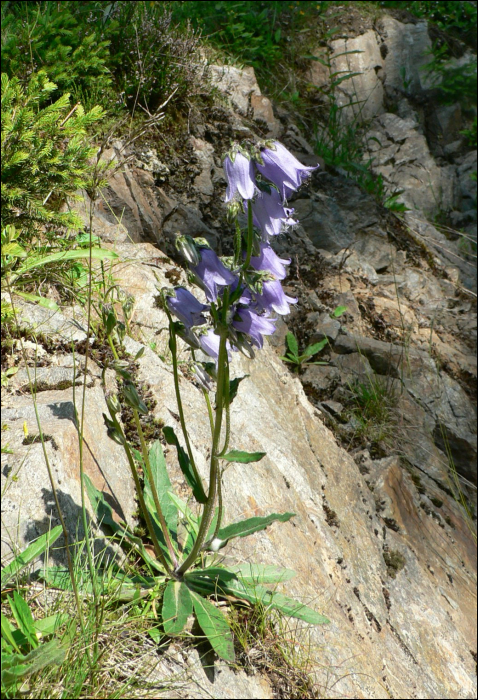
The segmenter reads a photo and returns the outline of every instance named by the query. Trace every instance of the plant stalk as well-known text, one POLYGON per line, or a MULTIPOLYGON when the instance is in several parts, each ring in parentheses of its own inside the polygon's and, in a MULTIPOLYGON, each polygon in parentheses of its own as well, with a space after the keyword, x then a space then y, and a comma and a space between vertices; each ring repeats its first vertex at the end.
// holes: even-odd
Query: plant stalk
POLYGON ((195 561, 207 537, 210 524, 213 515, 217 490, 217 475, 219 464, 218 450, 221 433, 223 411, 224 395, 224 381, 226 372, 227 360, 227 350, 226 346, 227 338, 227 328, 223 328, 220 333, 220 340, 218 360, 218 370, 216 400, 216 416, 212 446, 211 455, 208 498, 203 511, 201 522, 196 541, 190 553, 186 559, 177 570, 177 574, 182 576, 195 561))

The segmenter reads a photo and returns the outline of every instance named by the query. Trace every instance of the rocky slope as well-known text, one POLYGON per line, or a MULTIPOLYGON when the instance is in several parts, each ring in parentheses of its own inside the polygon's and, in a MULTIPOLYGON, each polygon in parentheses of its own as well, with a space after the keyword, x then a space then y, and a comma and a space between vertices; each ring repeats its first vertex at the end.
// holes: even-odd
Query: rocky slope
MULTIPOLYGON (((311 630, 311 659, 316 682, 324 697, 426 697, 471 698, 476 696, 475 584, 477 567, 472 522, 458 502, 461 494, 470 511, 476 498, 476 317, 474 264, 430 219, 439 211, 452 211, 471 237, 475 213, 469 175, 477 161, 459 138, 456 111, 416 107, 429 90, 418 67, 430 40, 425 23, 404 24, 387 17, 376 27, 357 27, 331 45, 331 56, 347 51, 347 69, 361 74, 340 84, 345 105, 352 93, 364 99, 374 166, 392 193, 397 186, 410 210, 401 218, 382 208, 341 172, 319 169, 293 202, 300 224, 277 241, 277 252, 292 258, 288 289, 300 302, 254 362, 234 356, 232 372, 248 375, 232 408, 232 446, 268 454, 259 464, 232 466, 224 476, 226 520, 278 511, 294 511, 295 519, 243 540, 226 553, 236 560, 281 564, 298 571, 286 590, 330 617, 331 625, 311 630), (302 345, 327 337, 329 342, 321 357, 328 364, 311 366, 295 376, 280 359, 287 330, 292 328, 302 345), (376 415, 365 430, 359 392, 371 387, 388 406, 380 436, 374 430, 376 415), (406 65, 408 95, 396 66, 406 65), (338 305, 348 308, 339 319, 330 316, 338 305), (430 138, 438 123, 444 137, 430 138)), ((225 253, 229 246, 222 202, 225 184, 220 157, 229 140, 268 135, 283 141, 306 164, 316 162, 312 147, 294 124, 293 116, 277 109, 261 93, 251 69, 213 66, 211 77, 223 95, 222 103, 192 124, 176 157, 166 162, 153 144, 131 147, 116 141, 104 158, 131 158, 110 180, 103 200, 96 201, 93 232, 120 254, 122 262, 111 271, 119 287, 135 299, 125 350, 131 356, 146 348, 135 369, 159 423, 178 427, 171 368, 167 361, 166 319, 155 303, 156 287, 186 280, 175 259, 173 241, 177 232, 204 237, 225 253)), ((56 313, 18 301, 21 324, 39 343, 27 342, 30 372, 36 364, 37 399, 48 451, 69 525, 76 532, 79 511, 78 442, 74 412, 84 371, 85 317, 83 308, 71 307, 56 313)), ((11 454, 2 455, 4 558, 56 522, 24 364, 20 368, 3 393, 2 415, 11 454)), ((135 506, 126 459, 103 428, 104 392, 116 391, 114 372, 104 368, 107 354, 94 343, 87 378, 86 470, 98 488, 107 492, 118 517, 131 522, 135 506)), ((174 690, 178 697, 274 697, 277 690, 270 678, 216 668, 205 675, 194 653, 177 648, 161 659, 148 647, 148 671, 159 685, 180 669, 187 677, 174 690)), ((201 392, 186 374, 180 380, 198 466, 205 477, 209 430, 201 392)), ((181 474, 171 451, 166 454, 176 488, 181 492, 181 474)), ((318 85, 327 79, 316 62, 310 79, 318 85)))

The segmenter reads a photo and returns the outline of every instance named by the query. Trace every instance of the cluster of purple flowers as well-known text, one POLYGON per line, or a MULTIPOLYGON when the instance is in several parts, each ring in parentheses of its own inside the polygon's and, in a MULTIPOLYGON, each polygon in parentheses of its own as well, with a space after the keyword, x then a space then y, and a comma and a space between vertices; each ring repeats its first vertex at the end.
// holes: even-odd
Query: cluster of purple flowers
POLYGON ((262 349, 264 335, 274 334, 276 319, 270 315, 274 312, 283 315, 290 313, 289 305, 298 301, 284 294, 281 282, 286 276, 286 267, 291 261, 277 257, 270 244, 271 237, 277 235, 287 226, 296 223, 292 218, 293 209, 287 208, 285 199, 295 191, 315 168, 303 166, 281 143, 269 142, 252 156, 244 148, 236 147, 225 157, 224 166, 227 182, 226 202, 237 211, 241 209, 252 215, 252 221, 259 233, 247 271, 243 269, 243 264, 226 266, 207 245, 194 242, 183 243, 192 273, 204 291, 209 304, 202 304, 185 288, 177 287, 174 295, 167 295, 168 308, 184 325, 182 337, 194 347, 198 347, 217 361, 220 336, 209 327, 206 313, 210 312, 213 319, 219 316, 214 312, 225 297, 225 290, 228 289, 227 300, 233 300, 227 310, 228 350, 240 350, 253 357, 252 345, 262 349))

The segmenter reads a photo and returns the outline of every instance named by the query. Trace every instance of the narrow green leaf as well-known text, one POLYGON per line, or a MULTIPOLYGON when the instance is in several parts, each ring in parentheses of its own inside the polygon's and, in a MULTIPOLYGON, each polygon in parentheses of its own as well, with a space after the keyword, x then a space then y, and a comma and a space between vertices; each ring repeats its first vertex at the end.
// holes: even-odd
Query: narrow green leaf
POLYGON ((233 639, 231 630, 227 621, 223 614, 209 601, 191 591, 194 609, 198 623, 218 656, 227 662, 234 662, 235 658, 233 639))
POLYGON ((286 522, 296 514, 287 512, 282 514, 278 514, 274 513, 264 517, 255 517, 231 524, 219 530, 217 538, 222 541, 221 548, 226 544, 228 540, 237 537, 244 537, 251 534, 266 528, 275 521, 286 522))
POLYGON ((49 309, 55 311, 59 310, 58 304, 51 299, 46 298, 35 294, 23 292, 16 290, 15 289, 15 293, 19 296, 31 302, 36 303, 41 306, 49 309))
POLYGON ((28 604, 16 590, 13 593, 13 599, 9 596, 7 596, 11 610, 20 630, 25 636, 33 647, 38 646, 38 640, 35 633, 34 622, 30 608, 28 604))
POLYGON ((189 589, 184 582, 170 580, 168 583, 164 592, 162 611, 163 626, 165 633, 171 636, 180 634, 183 630, 186 624, 188 617, 193 613, 193 603, 189 589))
POLYGON ((274 583, 283 582, 291 579, 296 576, 296 572, 290 569, 269 565, 265 565, 249 563, 234 565, 227 568, 231 571, 244 583, 250 584, 261 583, 274 583))
MULTIPOLYGON (((80 259, 89 258, 90 254, 89 247, 83 249, 79 249, 57 252, 47 255, 32 257, 16 271, 15 277, 29 270, 54 262, 62 262, 80 259)), ((108 259, 112 260, 118 258, 118 254, 113 251, 100 248, 91 248, 91 258, 97 260, 103 260, 108 259)))
POLYGON ((229 401, 231 404, 237 395, 238 389, 240 382, 250 376, 250 375, 247 374, 241 377, 237 378, 236 378, 230 381, 229 390, 229 401))
POLYGON ((7 617, 6 617, 2 611, 1 616, 1 631, 2 641, 5 639, 16 651, 20 653, 20 649, 13 635, 14 630, 11 625, 7 617))
POLYGON ((168 444, 176 446, 180 467, 187 481, 193 492, 194 496, 199 503, 206 503, 207 497, 201 484, 196 480, 193 469, 187 454, 180 444, 173 428, 168 426, 163 428, 163 433, 168 444))
MULTIPOLYGON (((154 482, 163 514, 170 533, 176 538, 178 509, 174 502, 168 496, 168 491, 172 491, 172 486, 168 474, 162 446, 158 439, 151 446, 149 452, 149 459, 154 482)), ((144 493, 146 504, 151 513, 155 515, 155 509, 153 497, 147 474, 145 470, 144 475, 145 486, 144 487, 144 493)))
POLYGON ((286 335, 286 341, 292 356, 297 357, 299 353, 298 343, 293 333, 289 332, 286 335))
POLYGON ((339 318, 340 317, 347 311, 347 307, 345 306, 339 305, 341 306, 336 307, 333 312, 332 311, 331 317, 335 318, 339 318))
POLYGON ((311 357, 319 352, 326 346, 328 342, 327 338, 325 338, 319 342, 309 346, 305 349, 303 354, 300 359, 307 357, 311 357))
POLYGON ((19 555, 15 559, 2 569, 1 574, 1 585, 3 589, 13 576, 48 549, 58 538, 62 533, 62 526, 58 525, 48 532, 43 534, 37 540, 31 544, 19 555))
POLYGON ((258 452, 250 453, 243 451, 233 450, 220 457, 230 462, 243 463, 248 463, 260 461, 266 454, 265 452, 258 452))

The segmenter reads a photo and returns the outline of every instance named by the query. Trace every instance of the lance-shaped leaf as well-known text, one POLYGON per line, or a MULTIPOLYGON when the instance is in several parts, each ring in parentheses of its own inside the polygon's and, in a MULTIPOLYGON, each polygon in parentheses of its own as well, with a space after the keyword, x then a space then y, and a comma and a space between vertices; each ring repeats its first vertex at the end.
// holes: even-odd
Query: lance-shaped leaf
POLYGON ((267 454, 264 452, 257 452, 251 453, 243 451, 235 450, 231 450, 231 451, 220 457, 230 462, 241 463, 250 463, 259 461, 267 454))
POLYGON ((292 332, 288 332, 286 335, 286 341, 290 352, 292 356, 297 357, 298 357, 299 351, 297 339, 295 337, 292 332))
POLYGON ((290 569, 268 565, 248 563, 243 564, 230 566, 228 570, 234 573, 239 580, 246 584, 265 583, 277 583, 289 580, 296 576, 296 572, 290 569))
POLYGON ((176 446, 180 467, 188 483, 191 488, 196 499, 200 503, 206 503, 207 497, 204 491, 201 483, 197 480, 192 466, 189 457, 180 444, 178 439, 172 427, 167 426, 163 428, 163 433, 168 444, 176 446))
POLYGON ((237 537, 244 537, 251 534, 266 528, 275 521, 286 522, 296 514, 287 512, 282 514, 274 513, 263 517, 257 516, 231 524, 219 530, 216 539, 220 541, 217 549, 222 548, 231 539, 237 537))
POLYGON ((209 601, 191 591, 194 609, 198 623, 203 631, 214 650, 220 658, 228 662, 234 662, 235 658, 233 639, 231 630, 227 621, 223 614, 209 601))
POLYGON ((279 610, 288 616, 295 617, 311 624, 322 624, 329 623, 328 619, 311 608, 289 597, 275 591, 271 591, 259 585, 255 582, 247 583, 245 579, 240 577, 233 571, 219 567, 211 567, 210 569, 196 570, 189 572, 185 577, 188 587, 203 594, 229 595, 253 603, 259 602, 265 606, 279 610))
POLYGON ((28 604, 16 590, 13 593, 13 599, 9 596, 7 597, 11 610, 20 630, 28 641, 32 647, 37 647, 39 643, 35 633, 34 620, 30 608, 28 604))
POLYGON ((58 538, 62 533, 62 526, 58 525, 48 532, 42 535, 11 562, 1 570, 1 585, 3 589, 11 578, 23 568, 47 550, 58 538))
POLYGON ((187 586, 184 582, 170 580, 166 586, 164 593, 162 609, 162 616, 164 632, 170 636, 178 635, 182 632, 186 624, 188 617, 193 613, 193 603, 190 592, 187 586))
POLYGON ((66 649, 59 646, 58 640, 54 639, 34 649, 27 655, 20 654, 6 655, 2 655, 2 685, 9 686, 13 685, 18 682, 23 678, 41 669, 48 665, 55 664, 60 665, 64 660, 66 649))
MULTIPOLYGON (((162 446, 159 440, 156 440, 149 449, 149 459, 154 483, 163 514, 170 533, 176 538, 178 510, 176 505, 168 495, 168 491, 172 490, 172 486, 168 474, 162 446)), ((154 519, 156 520, 156 510, 151 488, 146 470, 144 470, 144 496, 147 508, 154 519)))

